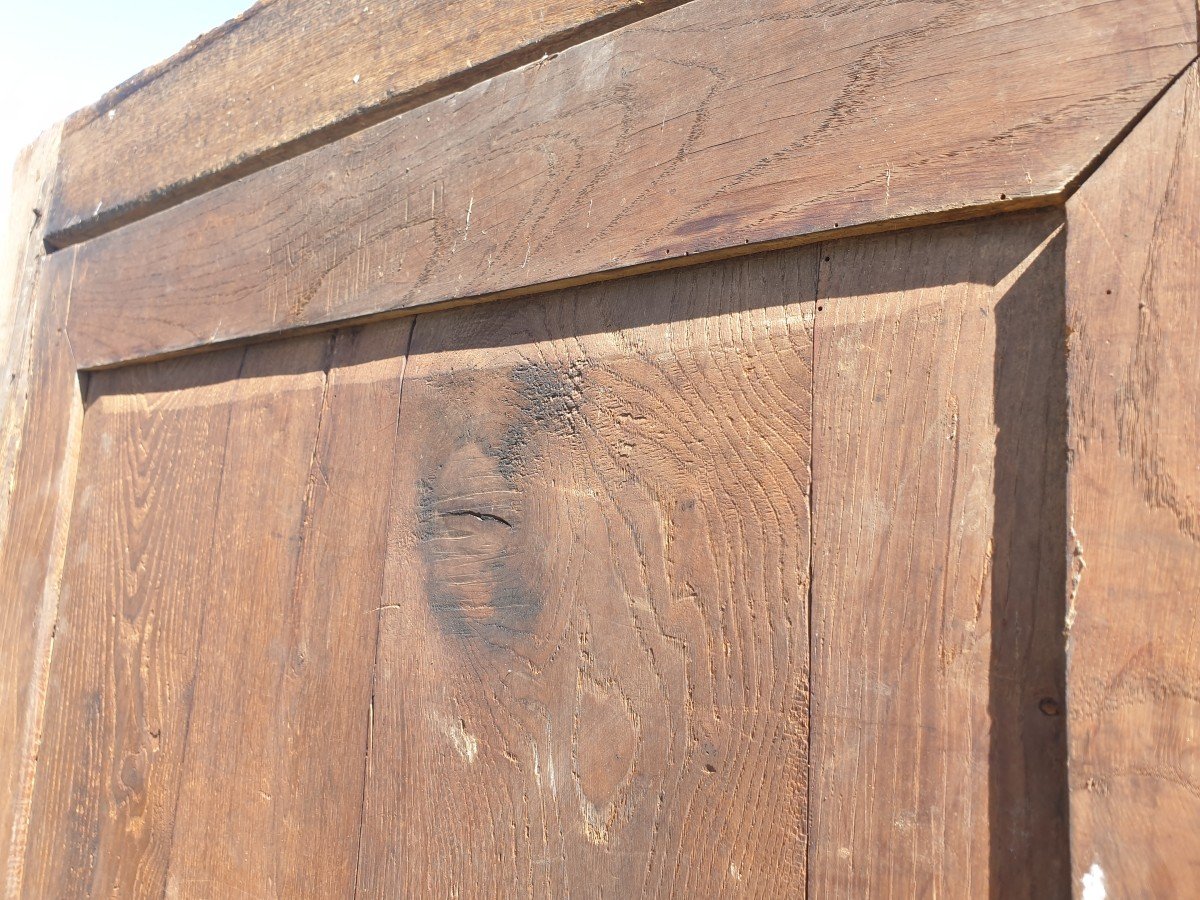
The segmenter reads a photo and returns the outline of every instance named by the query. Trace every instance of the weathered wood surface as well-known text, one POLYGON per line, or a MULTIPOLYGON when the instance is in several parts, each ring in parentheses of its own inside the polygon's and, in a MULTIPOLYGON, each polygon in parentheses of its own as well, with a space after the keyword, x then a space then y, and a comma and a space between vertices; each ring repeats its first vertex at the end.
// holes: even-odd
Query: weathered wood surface
POLYGON ((1105 884, 1109 897, 1194 896, 1200 883, 1200 470, 1200 77, 1194 64, 1068 204, 1067 309, 1069 332, 1071 572, 1069 701, 1072 840, 1076 886, 1105 884))
POLYGON ((65 540, 66 517, 75 469, 75 448, 82 411, 75 365, 64 333, 73 253, 64 253, 53 264, 42 255, 42 223, 32 210, 43 207, 58 150, 58 129, 46 133, 22 158, 13 195, 13 222, 22 224, 10 237, 3 287, 9 294, 9 328, 0 376, 5 380, 0 408, 0 648, 0 817, 0 846, 7 884, 19 879, 33 774, 43 710, 43 690, 65 540))
POLYGON ((814 350, 812 676, 809 892, 813 897, 1062 896, 1068 884, 1062 619, 1065 486, 1061 211, 1054 211, 822 245, 814 350))
POLYGON ((263 0, 235 19, 192 42, 173 57, 130 79, 66 121, 64 163, 50 213, 49 238, 57 246, 79 241, 145 216, 390 116, 631 21, 673 6, 682 0, 380 0, 336 4, 320 0, 263 0))
MULTIPOLYGON (((0 424, 7 421, 9 402, 26 360, 34 312, 32 303, 38 262, 44 254, 45 212, 52 187, 52 177, 58 162, 60 127, 55 127, 21 152, 12 173, 9 217, 0 250, 0 389, 0 424)), ((3 448, 0 452, 0 460, 8 461, 11 434, 5 426, 3 448)), ((0 461, 0 472, 8 472, 7 466, 0 461)), ((0 522, 4 521, 3 507, 0 505, 0 522)), ((8 177, 10 173, 0 173, 0 177, 8 177)))
POLYGON ((8 524, 7 512, 13 489, 13 470, 20 450, 31 370, 30 355, 40 312, 35 301, 40 265, 45 253, 43 244, 45 221, 44 214, 58 160, 60 128, 54 127, 21 152, 12 174, 9 217, 0 259, 0 486, 0 538, 8 524))
POLYGON ((401 321, 362 335, 352 331, 106 373, 93 378, 47 704, 52 711, 40 757, 24 890, 25 896, 349 896, 354 889, 379 595, 385 555, 387 471, 395 441, 400 382, 410 324, 401 321))
POLYGON ((832 229, 865 228, 1053 201, 1196 54, 1196 9, 1177 0, 1062 0, 830 6, 795 0, 747 4, 695 1, 452 95, 82 245, 70 328, 79 359, 86 368, 377 313, 552 286, 681 261, 683 257, 795 242, 832 229))
POLYGON ((488 896, 527 891, 534 896, 797 896, 805 882, 809 435, 815 250, 804 249, 521 301, 417 317, 404 392, 388 573, 383 605, 359 889, 367 895, 488 896))

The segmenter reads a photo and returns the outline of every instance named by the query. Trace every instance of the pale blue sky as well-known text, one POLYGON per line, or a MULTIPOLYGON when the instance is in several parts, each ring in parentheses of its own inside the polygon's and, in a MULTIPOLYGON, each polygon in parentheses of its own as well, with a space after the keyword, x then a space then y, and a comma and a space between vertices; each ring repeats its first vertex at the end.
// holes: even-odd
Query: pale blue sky
POLYGON ((50 124, 99 98, 106 91, 142 69, 174 53, 192 39, 227 20, 251 5, 252 0, 31 0, 0 0, 0 232, 7 226, 11 173, 17 152, 50 124))

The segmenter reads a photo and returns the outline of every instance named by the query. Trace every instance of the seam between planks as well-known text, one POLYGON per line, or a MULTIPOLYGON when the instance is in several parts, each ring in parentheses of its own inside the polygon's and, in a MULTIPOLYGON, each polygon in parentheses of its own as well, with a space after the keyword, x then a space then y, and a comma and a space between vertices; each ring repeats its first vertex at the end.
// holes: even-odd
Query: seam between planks
MULTIPOLYGON (((1191 58, 1142 108, 1135 113, 1132 117, 1067 183, 1065 187, 1057 194, 1053 205, 1064 205, 1117 149, 1135 128, 1158 104, 1167 93, 1180 79, 1184 77, 1200 57, 1200 52, 1196 52, 1191 58)), ((1200 11, 1200 0, 1196 1, 1200 11)))
POLYGON ((812 319, 810 350, 808 491, 807 495, 809 539, 807 609, 807 641, 808 651, 806 684, 807 696, 806 742, 806 758, 805 762, 806 782, 804 863, 805 895, 811 898, 814 889, 812 873, 813 770, 812 732, 814 687, 813 683, 814 635, 815 560, 816 548, 815 496, 816 484, 814 469, 817 436, 816 423, 818 418, 816 412, 817 403, 816 378, 818 317, 822 310, 821 277, 821 265, 824 251, 823 244, 817 244, 815 257, 814 297, 812 319))
MULTIPOLYGON (((369 784, 371 755, 373 748, 374 711, 383 614, 385 607, 383 592, 387 583, 388 569, 386 562, 386 554, 390 554, 391 538, 391 517, 389 513, 385 535, 385 558, 379 583, 380 589, 375 612, 376 620, 374 652, 371 669, 371 685, 363 764, 363 773, 355 867, 354 872, 353 895, 356 899, 360 893, 360 877, 362 862, 362 838, 366 814, 366 807, 369 784)), ((400 430, 402 426, 403 396, 408 364, 418 317, 413 316, 405 343, 403 361, 401 365, 400 382, 396 400, 397 409, 393 434, 392 452, 389 461, 387 491, 390 498, 393 486, 400 445, 400 430)))

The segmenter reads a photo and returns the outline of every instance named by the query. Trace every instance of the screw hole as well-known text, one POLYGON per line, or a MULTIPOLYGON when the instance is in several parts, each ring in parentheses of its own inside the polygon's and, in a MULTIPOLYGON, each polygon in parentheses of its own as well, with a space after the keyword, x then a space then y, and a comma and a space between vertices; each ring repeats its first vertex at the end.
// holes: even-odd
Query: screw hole
POLYGON ((1060 715, 1061 711, 1059 704, 1054 698, 1046 697, 1041 700, 1038 705, 1040 711, 1047 716, 1056 716, 1060 715))

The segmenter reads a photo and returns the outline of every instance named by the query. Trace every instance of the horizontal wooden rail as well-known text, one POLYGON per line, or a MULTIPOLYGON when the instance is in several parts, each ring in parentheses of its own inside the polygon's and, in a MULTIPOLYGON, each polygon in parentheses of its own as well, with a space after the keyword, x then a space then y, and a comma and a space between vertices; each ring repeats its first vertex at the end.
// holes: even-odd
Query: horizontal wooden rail
POLYGON ((92 368, 337 322, 546 288, 710 256, 799 242, 833 231, 855 231, 1055 202, 1196 55, 1196 11, 1171 0, 1053 0, 848 8, 839 14, 800 0, 731 4, 718 0, 697 0, 447 97, 78 246, 68 331, 80 366, 92 368))
POLYGON ((62 166, 48 215, 47 243, 61 248, 124 225, 449 93, 678 4, 686 0, 384 0, 332 4, 324 0, 262 0, 245 13, 197 39, 174 56, 127 81, 65 122, 62 166))

